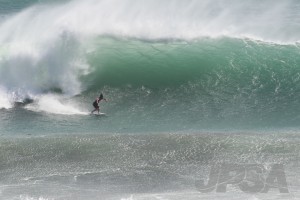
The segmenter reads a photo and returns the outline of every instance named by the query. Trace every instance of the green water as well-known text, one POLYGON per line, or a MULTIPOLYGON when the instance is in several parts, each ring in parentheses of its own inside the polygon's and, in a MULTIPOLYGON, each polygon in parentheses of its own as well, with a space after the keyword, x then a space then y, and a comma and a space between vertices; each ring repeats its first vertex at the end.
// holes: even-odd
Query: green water
POLYGON ((299 47, 291 45, 277 45, 246 40, 224 38, 220 39, 205 39, 191 42, 177 41, 168 41, 148 42, 137 40, 125 39, 99 38, 96 44, 99 48, 88 54, 88 60, 94 72, 83 78, 88 95, 95 90, 99 91, 99 85, 103 91, 112 96, 113 101, 117 101, 115 110, 108 105, 109 109, 113 109, 113 113, 119 113, 123 106, 127 110, 132 110, 131 117, 135 113, 148 119, 157 119, 172 124, 188 124, 187 127, 221 127, 230 128, 297 127, 299 123, 299 92, 300 86, 299 47))

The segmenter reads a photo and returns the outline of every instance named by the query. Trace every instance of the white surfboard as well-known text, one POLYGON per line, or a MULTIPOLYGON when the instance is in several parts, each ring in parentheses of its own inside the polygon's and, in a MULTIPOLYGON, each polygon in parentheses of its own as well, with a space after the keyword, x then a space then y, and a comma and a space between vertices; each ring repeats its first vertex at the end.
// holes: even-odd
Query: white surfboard
POLYGON ((107 113, 103 113, 99 112, 101 113, 91 113, 91 115, 101 116, 105 116, 106 114, 107 113))

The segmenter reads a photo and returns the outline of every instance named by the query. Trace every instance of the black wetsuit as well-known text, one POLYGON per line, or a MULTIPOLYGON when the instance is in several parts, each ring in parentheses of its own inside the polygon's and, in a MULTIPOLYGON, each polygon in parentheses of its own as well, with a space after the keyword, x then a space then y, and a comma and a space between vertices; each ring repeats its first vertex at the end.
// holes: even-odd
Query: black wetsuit
POLYGON ((96 99, 93 103, 94 108, 98 109, 99 107, 98 103, 101 101, 98 99, 96 99))

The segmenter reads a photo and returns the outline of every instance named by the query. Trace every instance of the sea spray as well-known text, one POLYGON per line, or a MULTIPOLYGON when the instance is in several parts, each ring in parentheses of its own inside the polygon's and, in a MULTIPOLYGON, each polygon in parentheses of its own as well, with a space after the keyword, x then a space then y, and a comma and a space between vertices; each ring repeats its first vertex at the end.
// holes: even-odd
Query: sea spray
POLYGON ((27 109, 37 112, 44 112, 56 114, 67 115, 87 115, 88 113, 89 112, 80 111, 80 107, 78 110, 78 106, 75 105, 74 102, 70 101, 68 98, 57 95, 47 94, 48 95, 35 96, 36 100, 35 102, 31 104, 26 106, 27 109))
POLYGON ((12 107, 12 102, 10 102, 10 98, 8 97, 8 93, 2 88, 0 86, 0 98, 1 96, 0 101, 0 109, 4 108, 7 109, 12 107))

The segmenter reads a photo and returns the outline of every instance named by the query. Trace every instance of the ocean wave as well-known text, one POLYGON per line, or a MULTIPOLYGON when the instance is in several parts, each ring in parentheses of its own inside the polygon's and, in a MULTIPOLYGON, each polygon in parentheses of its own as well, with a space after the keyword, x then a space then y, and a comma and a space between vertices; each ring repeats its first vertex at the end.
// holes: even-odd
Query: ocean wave
POLYGON ((17 102, 31 110, 49 112, 57 114, 73 114, 86 113, 91 110, 91 102, 102 92, 114 101, 107 105, 107 110, 114 113, 122 122, 131 110, 131 119, 138 121, 142 118, 154 121, 168 116, 168 120, 175 123, 181 120, 178 126, 196 124, 208 126, 218 121, 224 123, 235 120, 255 124, 259 119, 268 124, 298 124, 300 82, 298 32, 299 23, 295 9, 299 7, 297 2, 291 0, 283 2, 266 1, 258 6, 254 2, 242 3, 238 1, 225 5, 223 1, 189 1, 141 2, 132 0, 120 1, 100 1, 89 0, 37 4, 6 17, 0 24, 0 75, 1 97, 0 108, 11 109, 17 102), (74 99, 76 106, 64 105, 62 102, 64 98, 74 99), (52 104, 48 100, 47 95, 51 96, 52 104), (26 106, 28 99, 34 101, 26 106), (270 17, 274 23, 270 25, 270 17))

